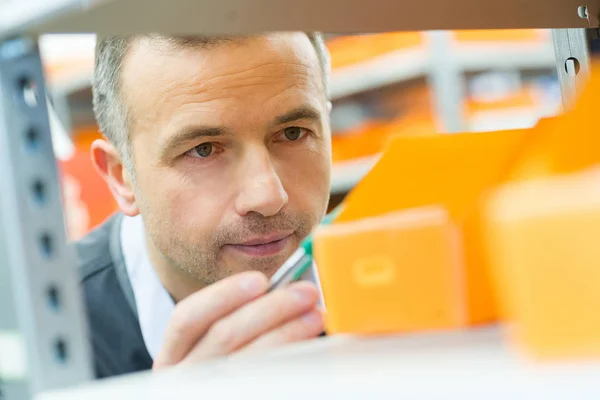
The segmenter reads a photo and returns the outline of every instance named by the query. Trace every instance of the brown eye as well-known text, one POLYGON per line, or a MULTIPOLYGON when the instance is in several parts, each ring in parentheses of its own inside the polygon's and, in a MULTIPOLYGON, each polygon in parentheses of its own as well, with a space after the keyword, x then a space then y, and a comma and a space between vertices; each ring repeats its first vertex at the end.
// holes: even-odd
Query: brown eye
POLYGON ((284 135, 288 140, 293 141, 297 140, 301 137, 302 133, 302 128, 296 127, 289 127, 284 130, 284 135))
POLYGON ((200 157, 204 158, 209 156, 212 152, 213 151, 213 147, 212 143, 204 143, 200 145, 199 145, 194 148, 194 153, 195 153, 200 157))

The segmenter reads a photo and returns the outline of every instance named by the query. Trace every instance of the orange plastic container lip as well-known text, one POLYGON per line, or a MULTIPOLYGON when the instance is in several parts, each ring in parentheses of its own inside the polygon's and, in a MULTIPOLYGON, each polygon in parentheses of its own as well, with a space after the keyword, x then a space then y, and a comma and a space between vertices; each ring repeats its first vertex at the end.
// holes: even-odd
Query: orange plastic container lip
POLYGON ((394 51, 405 50, 420 47, 423 42, 423 36, 421 32, 390 32, 386 33, 352 36, 346 36, 332 39, 327 42, 327 46, 331 56, 331 65, 333 69, 342 68, 351 65, 361 63, 394 51))

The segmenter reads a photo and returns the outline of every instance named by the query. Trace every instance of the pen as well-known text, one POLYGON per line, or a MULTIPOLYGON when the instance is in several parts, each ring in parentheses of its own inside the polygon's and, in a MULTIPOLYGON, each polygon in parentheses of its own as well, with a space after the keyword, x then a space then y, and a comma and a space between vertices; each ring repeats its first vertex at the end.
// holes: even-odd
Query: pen
MULTIPOLYGON (((312 233, 302 241, 298 249, 290 256, 271 278, 269 288, 267 292, 271 291, 286 285, 299 279, 313 263, 313 235, 312 233)), ((331 223, 339 214, 341 210, 341 206, 338 206, 327 215, 326 215, 320 225, 326 225, 331 223)))

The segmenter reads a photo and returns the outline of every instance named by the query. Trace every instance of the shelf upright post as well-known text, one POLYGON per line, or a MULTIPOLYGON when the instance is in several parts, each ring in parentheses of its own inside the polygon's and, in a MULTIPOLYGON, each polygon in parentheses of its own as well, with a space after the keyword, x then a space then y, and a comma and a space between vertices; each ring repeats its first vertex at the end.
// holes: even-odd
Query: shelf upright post
POLYGON ((26 400, 43 391, 75 385, 91 379, 92 373, 90 352, 83 304, 75 262, 74 248, 67 244, 58 173, 52 146, 41 61, 35 39, 20 37, 0 42, 0 400, 26 400))
POLYGON ((574 29, 554 29, 552 33, 556 58, 556 67, 561 90, 563 105, 564 109, 569 109, 576 99, 579 87, 584 83, 589 73, 589 52, 588 37, 590 30, 582 28, 576 28, 574 29))
POLYGON ((588 28, 576 28, 554 29, 552 31, 553 42, 555 51, 557 73, 561 90, 563 107, 566 111, 574 104, 580 89, 585 83, 590 72, 590 45, 592 40, 598 38, 599 30, 600 4, 596 1, 587 1, 585 5, 581 5, 573 9, 572 14, 576 14, 580 19, 587 20, 588 28))
POLYGON ((435 112, 439 119, 439 130, 448 133, 460 132, 465 130, 464 111, 463 107, 464 103, 465 87, 464 77, 456 56, 453 52, 452 32, 442 31, 433 31, 428 33, 430 58, 429 56, 429 84, 431 85, 435 112))

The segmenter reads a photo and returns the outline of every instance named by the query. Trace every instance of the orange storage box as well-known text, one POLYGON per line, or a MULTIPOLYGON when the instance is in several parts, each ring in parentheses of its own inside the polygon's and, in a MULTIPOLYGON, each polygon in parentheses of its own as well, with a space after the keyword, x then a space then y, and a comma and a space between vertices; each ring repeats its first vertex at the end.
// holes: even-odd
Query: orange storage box
POLYGON ((490 199, 487 207, 488 227, 488 241, 497 289, 513 342, 528 353, 538 357, 559 357, 600 356, 600 246, 600 169, 594 171, 512 185, 498 190, 490 199))
POLYGON ((319 270, 327 309, 326 330, 330 333, 351 333, 374 334, 463 327, 465 316, 465 304, 462 284, 464 267, 461 255, 460 234, 444 210, 438 206, 401 211, 376 217, 322 227, 315 234, 314 254, 318 264, 326 267, 319 270))

